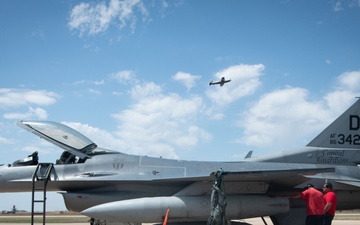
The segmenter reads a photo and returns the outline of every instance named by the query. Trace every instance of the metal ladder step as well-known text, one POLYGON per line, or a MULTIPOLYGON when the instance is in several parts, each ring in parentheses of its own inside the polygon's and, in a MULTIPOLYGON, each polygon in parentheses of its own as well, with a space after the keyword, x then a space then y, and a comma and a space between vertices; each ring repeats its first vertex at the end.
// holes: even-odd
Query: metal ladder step
POLYGON ((47 184, 50 179, 51 173, 53 169, 53 163, 39 163, 36 168, 33 174, 32 179, 32 198, 31 219, 31 225, 34 225, 34 215, 43 215, 42 219, 43 225, 45 225, 46 211, 46 190, 47 184), (35 203, 41 203, 42 205, 42 212, 35 212, 35 203), (37 191, 41 191, 43 195, 42 199, 35 199, 35 192, 37 191), (42 187, 36 187, 38 183, 42 183, 42 187))

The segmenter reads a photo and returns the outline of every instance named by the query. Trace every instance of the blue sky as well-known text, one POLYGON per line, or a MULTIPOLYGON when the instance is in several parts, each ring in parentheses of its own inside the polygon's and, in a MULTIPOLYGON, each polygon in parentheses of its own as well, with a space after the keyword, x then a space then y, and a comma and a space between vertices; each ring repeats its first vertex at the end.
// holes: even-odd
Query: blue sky
MULTIPOLYGON (((39 151, 40 161, 53 163, 60 155, 62 150, 15 126, 17 120, 49 120, 65 123, 84 134, 100 146, 127 153, 188 160, 241 160, 249 150, 254 150, 255 156, 304 146, 360 96, 360 2, 353 0, 315 1, 234 1, 143 1, 139 0, 81 1, 30 1, 9 0, 0 2, 0 25, 2 33, 0 37, 0 142, 1 164, 7 164, 26 156, 34 151, 39 151), (219 79, 224 76, 232 81, 222 87, 208 85, 210 81, 219 79)), ((21 209, 30 210, 30 203, 22 200, 27 197, 31 200, 31 194, 5 194, 1 193, 0 209, 10 209, 14 203, 21 209)), ((48 210, 65 209, 58 195, 48 199, 48 210)))

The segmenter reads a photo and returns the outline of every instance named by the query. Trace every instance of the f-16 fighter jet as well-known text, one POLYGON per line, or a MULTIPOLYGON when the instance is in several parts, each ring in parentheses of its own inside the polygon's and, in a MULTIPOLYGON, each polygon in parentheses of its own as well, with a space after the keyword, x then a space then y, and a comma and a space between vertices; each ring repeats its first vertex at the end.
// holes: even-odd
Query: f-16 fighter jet
POLYGON ((292 151, 271 152, 268 156, 248 157, 240 161, 227 162, 215 161, 199 161, 177 160, 129 154, 102 148, 86 137, 73 129, 60 123, 45 121, 18 121, 19 126, 63 149, 63 154, 53 163, 43 163, 35 154, 24 159, 8 164, 0 164, 0 192, 31 192, 46 183, 46 190, 60 192, 69 211, 79 212, 95 221, 133 224, 150 223, 160 223, 166 218, 167 224, 206 224, 210 221, 226 221, 269 216, 275 225, 302 225, 306 216, 306 206, 302 199, 290 199, 285 197, 301 192, 306 184, 310 182, 318 189, 326 182, 331 182, 338 198, 337 210, 360 209, 360 203, 360 100, 357 101, 305 147, 292 151))

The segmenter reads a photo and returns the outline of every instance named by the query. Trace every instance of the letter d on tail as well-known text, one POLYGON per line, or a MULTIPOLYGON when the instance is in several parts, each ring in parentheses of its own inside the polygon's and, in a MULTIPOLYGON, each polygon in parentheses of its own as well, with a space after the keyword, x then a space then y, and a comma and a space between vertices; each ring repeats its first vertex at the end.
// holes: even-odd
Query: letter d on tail
POLYGON ((349 118, 349 123, 350 121, 349 128, 351 130, 359 130, 360 126, 360 117, 356 115, 350 115, 349 118))

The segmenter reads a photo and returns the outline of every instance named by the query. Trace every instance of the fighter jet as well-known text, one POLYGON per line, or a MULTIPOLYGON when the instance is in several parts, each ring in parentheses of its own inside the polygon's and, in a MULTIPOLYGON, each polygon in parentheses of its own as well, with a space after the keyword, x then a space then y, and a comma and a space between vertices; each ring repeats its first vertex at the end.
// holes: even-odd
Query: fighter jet
POLYGON ((294 199, 285 197, 301 192, 306 184, 310 183, 320 189, 325 182, 331 182, 338 197, 337 210, 360 209, 360 133, 360 100, 358 100, 306 146, 297 150, 283 151, 260 157, 248 157, 240 161, 226 162, 214 161, 210 162, 202 161, 175 160, 156 157, 133 155, 101 148, 89 139, 75 130, 60 123, 48 121, 19 121, 18 125, 63 149, 63 154, 52 164, 41 162, 41 153, 38 162, 34 162, 33 155, 9 164, 0 164, 0 192, 31 192, 44 182, 46 181, 46 190, 60 192, 69 211, 79 212, 95 221, 105 221, 109 223, 125 224, 160 223, 166 218, 167 224, 223 224, 231 220, 269 216, 274 224, 285 225, 303 225, 306 214, 305 202, 301 199, 294 199))
POLYGON ((232 79, 226 80, 225 81, 225 77, 222 77, 220 81, 215 82, 211 81, 209 84, 210 86, 213 85, 220 84, 220 86, 222 86, 226 83, 230 82, 231 80, 232 79))

